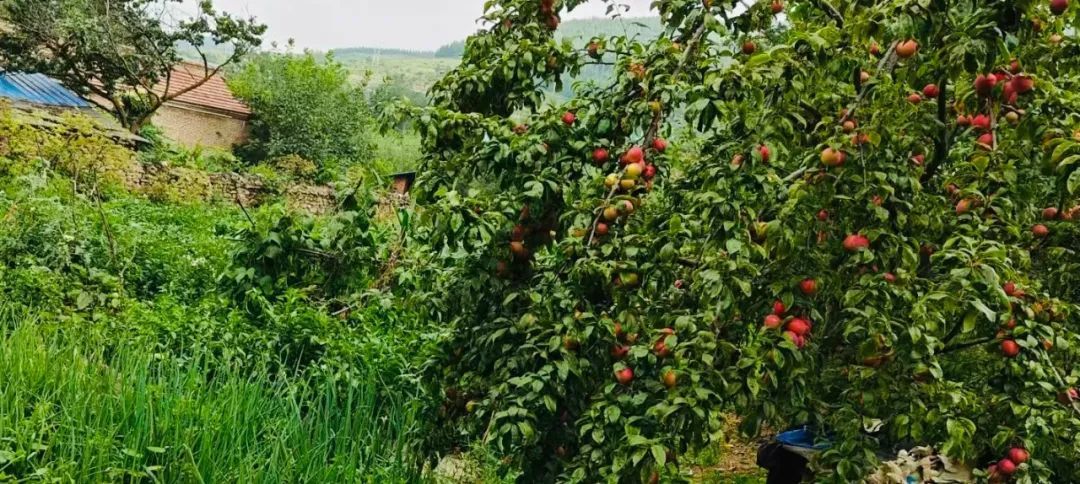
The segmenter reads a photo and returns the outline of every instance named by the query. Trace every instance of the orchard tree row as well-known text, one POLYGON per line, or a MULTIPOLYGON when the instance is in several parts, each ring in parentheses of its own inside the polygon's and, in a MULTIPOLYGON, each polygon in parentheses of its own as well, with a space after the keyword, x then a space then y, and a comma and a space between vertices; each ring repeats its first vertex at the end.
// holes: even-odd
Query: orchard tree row
POLYGON ((468 40, 462 64, 434 87, 431 107, 417 111, 427 156, 417 187, 423 220, 418 238, 435 256, 407 280, 431 317, 446 324, 443 358, 432 363, 430 376, 443 397, 433 447, 486 445, 534 480, 652 482, 684 476, 683 455, 721 437, 724 414, 738 415, 747 434, 799 424, 813 425, 832 445, 816 462, 821 481, 853 482, 872 472, 881 456, 922 444, 978 469, 978 478, 998 482, 1080 481, 1080 406, 1078 402, 1080 197, 1080 49, 1075 40, 1079 9, 1064 0, 771 0, 767 1, 655 0, 666 30, 658 39, 598 38, 579 46, 553 39, 561 17, 584 0, 489 0, 483 16, 489 27, 468 40), (575 85, 576 96, 565 105, 546 104, 543 91, 590 64, 612 64, 611 83, 575 85))

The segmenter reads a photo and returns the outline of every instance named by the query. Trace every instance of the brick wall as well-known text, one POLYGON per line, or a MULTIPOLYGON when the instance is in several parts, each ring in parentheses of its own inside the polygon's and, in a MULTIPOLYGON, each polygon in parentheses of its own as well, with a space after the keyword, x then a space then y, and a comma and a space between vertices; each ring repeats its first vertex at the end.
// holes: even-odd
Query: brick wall
POLYGON ((247 139, 247 125, 246 121, 215 113, 195 109, 173 104, 168 104, 163 106, 155 113, 152 121, 158 127, 162 129, 166 137, 188 147, 202 146, 219 148, 229 150, 234 145, 239 144, 247 139))

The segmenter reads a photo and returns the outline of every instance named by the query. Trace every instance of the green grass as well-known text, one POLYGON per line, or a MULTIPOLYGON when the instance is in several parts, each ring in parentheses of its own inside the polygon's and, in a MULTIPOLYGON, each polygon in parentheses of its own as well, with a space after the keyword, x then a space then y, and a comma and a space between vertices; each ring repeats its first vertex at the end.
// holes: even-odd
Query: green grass
POLYGON ((279 378, 264 371, 243 371, 200 358, 183 363, 156 358, 142 348, 121 346, 112 349, 83 329, 59 330, 47 322, 0 307, 0 441, 0 481, 39 479, 67 482, 418 482, 419 472, 406 447, 417 413, 414 404, 381 396, 379 374, 344 389, 332 384, 313 385, 279 378))

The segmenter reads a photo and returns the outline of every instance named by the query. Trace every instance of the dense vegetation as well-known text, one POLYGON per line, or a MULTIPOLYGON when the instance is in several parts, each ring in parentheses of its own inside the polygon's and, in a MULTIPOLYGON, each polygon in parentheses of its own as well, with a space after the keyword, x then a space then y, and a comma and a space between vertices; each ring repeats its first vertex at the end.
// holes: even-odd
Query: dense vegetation
POLYGON ((819 481, 858 482, 898 448, 924 444, 975 469, 978 480, 1066 483, 1079 480, 1078 358, 1076 221, 1079 189, 1076 80, 1076 12, 1061 0, 1012 2, 713 1, 657 0, 665 29, 655 39, 597 38, 585 45, 558 40, 559 16, 584 1, 492 0, 484 13, 492 28, 468 39, 461 65, 433 87, 431 107, 410 113, 420 121, 426 155, 418 186, 424 224, 416 239, 445 260, 418 268, 430 282, 424 315, 453 329, 431 374, 445 391, 438 429, 428 440, 435 448, 480 443, 535 480, 626 482, 678 479, 685 471, 685 455, 719 438, 724 411, 740 415, 745 433, 808 423, 832 444, 815 462, 819 481), (614 58, 616 77, 607 83, 579 83, 575 99, 552 107, 544 93, 587 67, 614 58), (689 132, 668 143, 681 120, 689 132))

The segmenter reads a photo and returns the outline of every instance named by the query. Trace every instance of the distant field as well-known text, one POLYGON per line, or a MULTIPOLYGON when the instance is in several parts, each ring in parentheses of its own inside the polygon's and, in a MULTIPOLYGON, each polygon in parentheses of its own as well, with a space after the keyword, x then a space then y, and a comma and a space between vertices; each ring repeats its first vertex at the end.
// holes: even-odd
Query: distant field
POLYGON ((458 59, 393 55, 351 56, 347 59, 338 58, 352 73, 356 80, 361 80, 368 71, 371 75, 371 86, 375 88, 387 79, 391 79, 396 83, 411 90, 422 93, 427 91, 436 81, 455 67, 459 63, 458 59))

